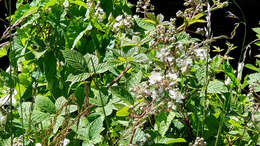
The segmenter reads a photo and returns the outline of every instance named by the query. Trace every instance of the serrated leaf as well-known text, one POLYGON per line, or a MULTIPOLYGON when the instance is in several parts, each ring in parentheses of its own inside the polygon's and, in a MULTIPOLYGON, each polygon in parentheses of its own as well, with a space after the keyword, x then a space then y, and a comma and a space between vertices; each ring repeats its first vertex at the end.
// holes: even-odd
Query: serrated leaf
POLYGON ((74 50, 65 50, 63 51, 62 52, 64 57, 67 64, 71 66, 73 68, 81 72, 85 72, 86 70, 86 63, 84 57, 78 52, 74 50))
POLYGON ((129 115, 130 114, 129 111, 129 107, 126 106, 122 108, 116 112, 116 116, 121 117, 125 117, 129 115))
POLYGON ((138 84, 139 83, 140 83, 143 76, 143 74, 141 70, 137 73, 136 74, 132 74, 129 81, 128 82, 128 87, 131 88, 138 84))
POLYGON ((135 19, 138 26, 146 30, 151 31, 155 29, 155 25, 149 22, 147 22, 140 18, 137 18, 135 19))
MULTIPOLYGON (((56 111, 60 109, 67 101, 68 100, 64 97, 60 97, 56 100, 55 105, 56 111)), ((67 105, 68 111, 70 113, 77 111, 77 106, 75 105, 67 105)), ((65 108, 66 110, 65 106, 61 112, 61 115, 65 115, 65 108)))
POLYGON ((36 96, 35 103, 36 106, 42 111, 44 111, 50 113, 55 113, 56 111, 56 110, 55 106, 49 98, 44 96, 36 96))
POLYGON ((103 73, 107 71, 123 64, 122 62, 114 61, 110 60, 112 61, 108 61, 104 63, 98 64, 98 66, 96 68, 96 73, 103 73))
POLYGON ((79 34, 75 39, 73 45, 72 44, 72 49, 75 47, 78 42, 83 36, 85 33, 92 29, 92 25, 89 23, 85 30, 84 30, 81 32, 79 34))
POLYGON ((142 54, 139 54, 135 56, 134 57, 134 62, 143 63, 148 62, 148 56, 147 58, 146 54, 140 53, 142 54))
POLYGON ((59 117, 58 115, 56 122, 55 120, 55 124, 53 128, 53 133, 56 133, 60 127, 61 127, 63 122, 65 118, 64 117, 60 115, 59 117))
POLYGON ((23 118, 23 119, 25 122, 30 120, 30 115, 32 103, 30 102, 23 102, 22 105, 23 106, 18 108, 20 118, 24 117, 23 118))
POLYGON ((84 55, 84 57, 90 72, 93 73, 94 73, 94 67, 97 72, 97 70, 96 69, 99 64, 99 63, 98 59, 96 55, 89 54, 85 54, 87 55, 84 55), (93 60, 93 65, 92 63, 93 60))
POLYGON ((171 113, 161 113, 161 119, 159 116, 157 119, 155 127, 156 126, 158 126, 154 129, 157 129, 161 135, 163 137, 164 137, 169 128, 171 123, 175 116, 175 113, 173 112, 169 112, 171 113))
POLYGON ((71 86, 72 85, 75 83, 84 81, 89 78, 92 74, 90 73, 83 73, 76 75, 70 74, 67 79, 66 81, 69 82, 71 82, 71 86))
POLYGON ((113 95, 116 96, 125 102, 132 105, 134 104, 134 100, 131 94, 125 89, 121 87, 115 86, 113 87, 110 88, 110 89, 113 95))
POLYGON ((228 91, 228 89, 223 82, 216 80, 212 81, 210 81, 208 87, 208 93, 213 93, 211 94, 216 93, 227 93, 228 91))
POLYGON ((55 102, 55 106, 56 110, 59 110, 67 101, 65 97, 59 97, 55 102))
POLYGON ((148 139, 145 137, 145 133, 139 128, 138 128, 135 133, 133 140, 133 144, 136 144, 142 142, 144 142, 148 139))
POLYGON ((103 125, 104 118, 102 117, 100 117, 94 120, 94 121, 90 123, 89 128, 90 126, 89 131, 89 137, 90 139, 94 139, 100 136, 100 133, 104 130, 103 125))
POLYGON ((183 138, 173 138, 169 139, 166 143, 167 144, 182 143, 186 143, 187 141, 183 138))
POLYGON ((43 121, 49 118, 50 118, 50 114, 49 113, 45 113, 37 110, 33 110, 32 115, 32 120, 34 123, 38 123, 43 121))

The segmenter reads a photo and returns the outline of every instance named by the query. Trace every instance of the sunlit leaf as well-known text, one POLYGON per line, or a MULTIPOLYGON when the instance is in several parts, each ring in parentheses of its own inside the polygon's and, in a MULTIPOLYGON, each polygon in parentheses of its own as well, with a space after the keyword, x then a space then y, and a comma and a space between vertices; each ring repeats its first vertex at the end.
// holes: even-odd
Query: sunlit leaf
POLYGON ((116 116, 121 117, 125 117, 129 115, 130 114, 129 109, 130 108, 126 106, 122 108, 116 112, 116 116))

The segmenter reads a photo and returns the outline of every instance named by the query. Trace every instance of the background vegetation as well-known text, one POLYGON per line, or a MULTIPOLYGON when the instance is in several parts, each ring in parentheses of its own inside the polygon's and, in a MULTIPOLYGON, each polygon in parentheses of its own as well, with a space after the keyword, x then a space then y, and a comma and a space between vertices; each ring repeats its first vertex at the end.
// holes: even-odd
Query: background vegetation
POLYGON ((217 40, 230 40, 236 35, 236 31, 239 25, 246 25, 243 18, 233 29, 230 35, 215 36, 212 30, 211 15, 217 10, 227 6, 231 2, 216 0, 209 1, 203 0, 188 0, 184 2, 185 10, 178 11, 170 20, 165 20, 162 14, 153 14, 154 7, 149 0, 139 0, 136 4, 136 12, 140 15, 133 15, 131 11, 133 5, 124 0, 36 0, 30 1, 18 0, 16 5, 17 9, 14 14, 9 17, 10 24, 0 40, 10 39, 1 45, 0 56, 8 55, 10 62, 10 67, 5 71, 1 70, 0 79, 0 145, 82 145, 86 146, 99 145, 176 145, 180 144, 197 146, 212 145, 260 145, 260 128, 259 96, 260 86, 260 62, 257 58, 255 64, 245 64, 247 53, 252 45, 260 46, 260 28, 253 28, 258 38, 254 41, 238 47, 228 41, 225 47, 216 46, 211 44, 217 40), (228 54, 235 49, 241 49, 237 70, 229 64, 233 58, 228 54), (242 76, 245 67, 251 69, 254 73, 242 76), (189 29, 195 27, 198 38, 191 34, 189 29), (216 55, 209 55, 214 51, 216 55))

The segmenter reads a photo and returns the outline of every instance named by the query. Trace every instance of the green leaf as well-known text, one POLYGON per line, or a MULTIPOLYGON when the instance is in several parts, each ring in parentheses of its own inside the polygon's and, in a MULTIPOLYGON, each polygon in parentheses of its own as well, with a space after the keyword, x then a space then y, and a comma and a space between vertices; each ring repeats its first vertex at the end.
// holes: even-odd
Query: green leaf
POLYGON ((92 26, 90 22, 84 31, 83 29, 82 33, 81 31, 74 41, 73 46, 72 44, 72 49, 74 49, 74 48, 78 42, 83 36, 84 34, 92 29, 92 26))
POLYGON ((8 52, 8 47, 4 47, 0 48, 0 57, 6 56, 8 52))
MULTIPOLYGON (((60 97, 56 100, 55 105, 56 111, 60 109, 67 101, 68 100, 64 97, 60 97)), ((72 113, 78 110, 76 109, 79 108, 75 105, 67 105, 68 111, 68 113, 72 113)), ((64 107, 61 113, 61 115, 65 115, 65 109, 67 108, 64 107)))
POLYGON ((47 49, 41 52, 38 52, 34 50, 32 50, 32 52, 36 58, 37 59, 41 58, 45 53, 47 50, 47 49))
POLYGON ((188 25, 191 25, 195 23, 206 23, 207 21, 199 19, 194 19, 196 20, 192 20, 188 22, 188 25))
POLYGON ((44 111, 50 113, 55 113, 56 111, 56 110, 55 106, 49 98, 44 96, 36 96, 35 103, 36 106, 42 111, 44 111))
POLYGON ((135 133, 133 140, 133 144, 136 144, 142 142, 144 142, 148 139, 145 137, 145 133, 139 128, 138 128, 135 133))
POLYGON ((96 73, 103 73, 114 68, 119 66, 123 64, 122 62, 114 61, 107 61, 107 62, 99 64, 98 65, 96 68, 96 73))
POLYGON ((158 130, 162 137, 164 137, 169 128, 171 124, 173 119, 174 119, 175 115, 175 113, 173 112, 167 113, 163 112, 159 114, 161 115, 157 117, 156 122, 155 129, 158 130))
POLYGON ((50 118, 50 114, 49 113, 45 113, 38 110, 33 110, 32 115, 32 120, 34 123, 38 123, 43 121, 49 118, 50 118))
POLYGON ((65 50, 63 51, 62 52, 65 59, 66 63, 75 69, 81 72, 85 72, 86 70, 86 63, 84 57, 81 55, 82 54, 74 50, 65 50))
POLYGON ((183 138, 173 138, 169 139, 166 143, 167 144, 182 143, 186 143, 187 141, 183 138))
POLYGON ((128 82, 128 88, 132 88, 136 85, 141 82, 143 75, 142 71, 140 69, 140 71, 136 73, 131 75, 130 80, 128 82))
POLYGON ((260 27, 256 27, 258 28, 253 28, 253 31, 257 33, 258 34, 260 34, 260 27))
POLYGON ((67 101, 65 97, 59 97, 55 102, 55 106, 56 110, 59 110, 67 101))
POLYGON ((260 73, 253 73, 255 74, 250 74, 249 76, 249 80, 247 81, 248 83, 249 84, 253 86, 254 87, 254 91, 256 92, 260 92, 260 73))
POLYGON ((85 2, 76 0, 77 1, 70 0, 69 2, 73 4, 75 4, 79 6, 81 6, 87 9, 88 9, 88 7, 85 2))
POLYGON ((258 41, 254 44, 260 47, 260 41, 258 41))
POLYGON ((228 92, 228 88, 226 87, 224 83, 218 80, 213 80, 215 81, 210 81, 208 87, 208 93, 227 93, 228 92))
POLYGON ((245 67, 247 68, 258 72, 260 70, 258 68, 251 64, 246 64, 245 67))
POLYGON ((95 97, 94 101, 93 99, 94 103, 95 104, 99 106, 103 106, 103 104, 106 105, 108 101, 108 96, 106 96, 106 92, 105 94, 103 90, 102 92, 102 88, 100 91, 96 89, 92 88, 91 89, 95 97))
POLYGON ((129 115, 130 113, 129 112, 129 108, 130 107, 126 106, 122 108, 116 112, 116 116, 121 117, 125 117, 129 115))
POLYGON ((55 5, 57 2, 57 0, 51 0, 45 4, 45 8, 44 9, 46 10, 50 7, 55 5))
POLYGON ((23 119, 24 122, 28 122, 30 119, 31 109, 32 103, 30 102, 23 102, 22 105, 19 105, 23 107, 19 107, 18 110, 20 118, 24 118, 23 119))
POLYGON ((90 73, 83 73, 76 75, 70 74, 67 79, 66 81, 69 82, 71 82, 71 86, 72 85, 75 83, 84 81, 89 78, 92 74, 90 73))
POLYGON ((96 119, 92 122, 91 123, 89 126, 90 127, 89 130, 89 138, 91 139, 95 139, 99 137, 100 137, 100 133, 106 128, 103 128, 103 124, 104 118, 102 117, 100 117, 96 119))
POLYGON ((131 94, 125 89, 121 87, 115 86, 113 87, 111 87, 110 90, 114 96, 116 96, 125 102, 132 105, 134 104, 134 100, 131 94))
POLYGON ((149 22, 145 21, 144 20, 140 18, 137 18, 135 19, 138 26, 146 30, 151 31, 155 29, 155 25, 149 22))
POLYGON ((235 127, 242 128, 244 127, 237 121, 233 119, 230 119, 228 122, 233 126, 235 127))
POLYGON ((141 53, 142 54, 139 54, 135 56, 134 57, 134 62, 141 63, 143 63, 148 62, 148 58, 145 54, 141 53))
POLYGON ((97 72, 97 68, 99 64, 99 63, 98 59, 96 55, 89 54, 85 54, 87 55, 84 55, 84 58, 86 62, 90 72, 93 73, 94 73, 94 67, 97 72), (93 65, 92 63, 93 60, 93 65), (92 58, 92 62, 91 60, 92 58))
POLYGON ((53 133, 56 133, 62 125, 63 122, 65 118, 63 116, 59 115, 57 118, 57 121, 56 119, 55 124, 53 128, 53 133))

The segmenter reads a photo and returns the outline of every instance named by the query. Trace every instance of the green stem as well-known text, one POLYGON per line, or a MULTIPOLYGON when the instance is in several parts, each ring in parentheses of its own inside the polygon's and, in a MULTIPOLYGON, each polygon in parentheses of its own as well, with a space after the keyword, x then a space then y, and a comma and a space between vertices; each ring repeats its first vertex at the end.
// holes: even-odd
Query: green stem
MULTIPOLYGON (((106 124, 107 131, 108 129, 109 131, 109 123, 106 117, 105 105, 103 100, 101 96, 102 96, 99 86, 97 83, 96 78, 94 78, 93 81, 99 92, 99 96, 102 106, 102 108, 105 120, 106 124)), ((96 71, 92 57, 90 57, 91 62, 94 72, 95 75, 96 73, 96 71)))
MULTIPOLYGON (((14 139, 13 130, 13 115, 12 111, 13 113, 12 108, 13 108, 12 101, 13 87, 15 83, 13 82, 14 83, 10 85, 12 85, 10 88, 10 96, 9 94, 10 102, 10 125, 11 141, 11 145, 13 145, 13 137, 14 139)), ((11 28, 11 15, 12 10, 11 8, 12 0, 9 0, 8 6, 9 12, 9 24, 10 22, 9 27, 11 28)), ((11 46, 9 51, 11 52, 12 50, 13 45, 12 42, 12 37, 11 35, 12 33, 10 28, 9 32, 10 36, 10 46, 11 46)), ((11 61, 9 58, 10 62, 10 66, 9 64, 10 69, 9 73, 11 78, 13 79, 12 76, 12 68, 11 61)))
POLYGON ((218 130, 217 137, 215 142, 215 146, 217 146, 220 135, 220 134, 222 130, 223 125, 224 121, 223 123, 224 119, 224 115, 226 114, 221 114, 220 124, 218 130))

